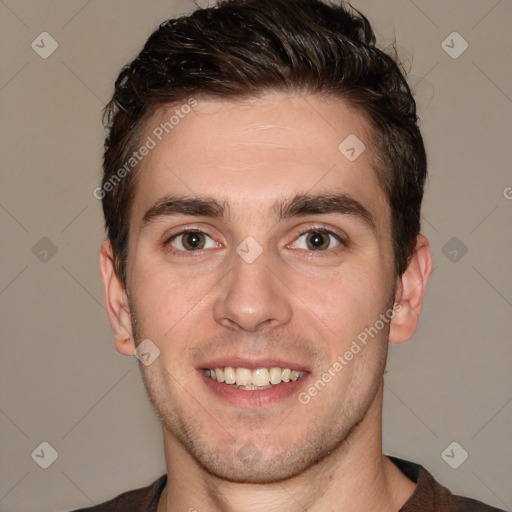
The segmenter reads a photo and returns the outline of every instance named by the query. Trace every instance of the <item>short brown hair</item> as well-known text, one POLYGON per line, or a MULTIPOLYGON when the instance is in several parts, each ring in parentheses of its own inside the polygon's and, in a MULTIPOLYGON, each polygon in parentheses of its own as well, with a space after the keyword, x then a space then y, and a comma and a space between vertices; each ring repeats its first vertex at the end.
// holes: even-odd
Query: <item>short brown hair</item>
MULTIPOLYGON (((396 59, 376 47, 374 33, 367 19, 346 3, 336 5, 318 0, 222 0, 214 7, 196 10, 192 14, 163 22, 149 38, 140 54, 128 65, 123 68, 116 81, 114 95, 106 108, 105 122, 109 132, 105 141, 103 187, 112 180, 137 149, 146 120, 160 107, 186 101, 190 96, 224 99, 248 97, 272 91, 296 91, 322 94, 343 99, 362 111, 370 121, 377 160, 376 171, 379 182, 386 194, 392 217, 392 233, 396 272, 399 277, 406 269, 420 230, 420 210, 427 170, 425 150, 419 128, 415 102, 396 59)), ((126 286, 126 267, 130 208, 134 196, 136 169, 101 195, 107 233, 113 247, 117 274, 126 286)))

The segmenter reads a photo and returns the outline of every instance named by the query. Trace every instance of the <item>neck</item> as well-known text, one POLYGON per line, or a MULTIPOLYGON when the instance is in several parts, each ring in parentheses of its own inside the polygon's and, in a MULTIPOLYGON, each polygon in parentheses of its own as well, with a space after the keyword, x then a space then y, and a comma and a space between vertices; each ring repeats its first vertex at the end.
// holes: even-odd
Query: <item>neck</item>
POLYGON ((279 482, 267 484, 250 484, 229 482, 204 471, 164 427, 164 443, 168 476, 167 485, 160 499, 158 512, 194 511, 209 512, 233 512, 241 510, 249 512, 275 512, 285 510, 292 512, 302 512, 306 509, 311 512, 377 510, 385 512, 397 512, 414 491, 415 484, 406 478, 395 465, 382 454, 382 386, 374 401, 364 417, 352 430, 342 443, 316 464, 297 476, 279 482))

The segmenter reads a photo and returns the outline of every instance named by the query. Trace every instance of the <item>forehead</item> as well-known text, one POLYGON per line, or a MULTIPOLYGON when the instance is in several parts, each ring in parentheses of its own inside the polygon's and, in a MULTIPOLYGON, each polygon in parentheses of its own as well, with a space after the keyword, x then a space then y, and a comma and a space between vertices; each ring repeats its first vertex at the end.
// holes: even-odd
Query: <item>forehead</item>
POLYGON ((378 184, 372 163, 373 155, 369 126, 364 115, 341 100, 312 95, 306 96, 275 94, 269 94, 259 98, 230 101, 186 101, 158 111, 148 120, 141 142, 149 141, 152 147, 140 164, 132 213, 132 223, 140 221, 146 211, 165 195, 181 194, 214 197, 230 204, 230 213, 249 223, 250 218, 260 217, 267 207, 284 197, 299 194, 325 192, 341 192, 349 194, 362 202, 377 217, 388 209, 384 193, 378 184))

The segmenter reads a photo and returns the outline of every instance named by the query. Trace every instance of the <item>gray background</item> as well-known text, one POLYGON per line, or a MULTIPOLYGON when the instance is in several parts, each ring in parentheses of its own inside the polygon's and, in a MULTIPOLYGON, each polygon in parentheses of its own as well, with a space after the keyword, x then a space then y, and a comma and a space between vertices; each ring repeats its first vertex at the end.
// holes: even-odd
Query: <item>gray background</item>
MULTIPOLYGON (((146 485, 165 471, 160 427, 146 399, 135 358, 122 357, 114 351, 98 268, 98 250, 103 236, 100 203, 91 193, 99 181, 103 135, 99 114, 112 93, 114 81, 122 65, 134 57, 152 30, 163 20, 194 7, 189 1, 0 0, 2 72, 0 81, 2 173, 0 212, 2 239, 0 290, 2 348, 0 429, 2 434, 0 488, 1 511, 57 511, 100 502, 129 488, 146 485), (50 41, 37 36, 46 30, 58 43, 58 49, 45 60, 31 48, 32 40, 48 51, 50 41), (52 455, 48 448, 42 457, 39 444, 47 441, 59 455, 47 470, 37 464, 52 455)), ((512 4, 509 0, 389 0, 360 0, 353 3, 371 18, 383 46, 396 39, 417 98, 430 163, 430 176, 424 205, 423 232, 430 238, 435 265, 419 330, 411 342, 390 348, 384 407, 384 452, 420 462, 453 491, 472 496, 508 510, 512 505, 511 387, 512 230, 512 175, 510 164, 512 92, 510 64, 512 4), (470 457, 455 470, 444 460, 460 461, 465 449, 470 457), (469 45, 465 52, 453 58, 463 47, 463 40, 449 35, 456 30, 469 45), (448 450, 449 458, 440 455, 455 440, 460 446, 448 450)))

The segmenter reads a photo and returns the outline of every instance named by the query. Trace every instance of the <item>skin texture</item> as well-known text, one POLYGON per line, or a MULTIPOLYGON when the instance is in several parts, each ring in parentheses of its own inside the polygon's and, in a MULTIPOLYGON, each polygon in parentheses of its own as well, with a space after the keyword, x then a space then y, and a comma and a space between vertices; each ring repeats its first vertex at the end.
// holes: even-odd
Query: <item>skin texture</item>
MULTIPOLYGON (((427 240, 420 235, 408 269, 399 279, 393 272, 390 209, 372 168, 372 149, 368 125, 363 115, 340 100, 310 96, 267 94, 259 98, 225 102, 203 100, 142 160, 130 220, 127 292, 114 272, 111 245, 105 240, 101 252, 101 269, 116 349, 130 356, 139 342, 149 338, 160 350, 160 356, 149 366, 140 365, 146 389, 162 421, 169 482, 159 504, 159 511, 196 509, 201 511, 260 510, 314 511, 399 510, 415 487, 382 453, 381 430, 382 389, 388 342, 402 343, 414 334, 432 264, 427 240), (257 407, 236 406, 219 398, 205 383, 198 369, 219 357, 276 358, 308 371, 293 396, 257 407), (373 228, 355 214, 317 213, 281 219, 273 212, 274 205, 298 194, 343 193, 358 201, 372 214, 373 228), (142 218, 162 197, 179 194, 216 199, 227 203, 226 218, 184 215, 159 216, 145 226, 142 218), (344 354, 362 331, 374 324, 395 303, 396 312, 389 323, 307 404, 300 403, 296 394, 306 390, 344 354), (367 148, 353 163, 338 151, 339 143, 354 133, 367 148), (187 236, 171 238, 187 227, 205 233, 203 250, 187 252, 182 244, 187 236), (247 263, 235 250, 250 235, 263 250, 253 263, 247 263), (324 235, 325 248, 315 251, 302 234, 320 228, 330 229, 339 237, 324 235)), ((143 141, 169 114, 164 110, 155 113, 148 123, 143 141)))

